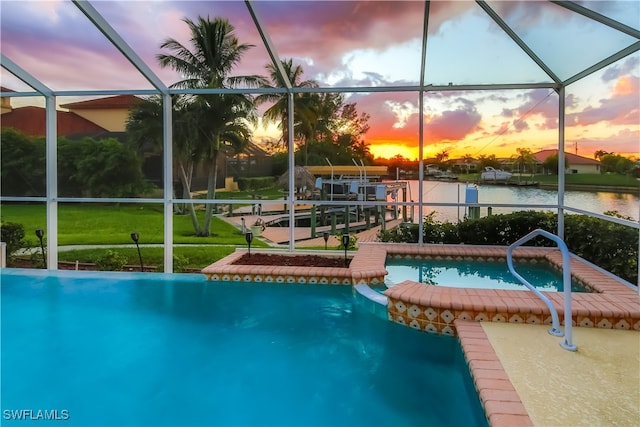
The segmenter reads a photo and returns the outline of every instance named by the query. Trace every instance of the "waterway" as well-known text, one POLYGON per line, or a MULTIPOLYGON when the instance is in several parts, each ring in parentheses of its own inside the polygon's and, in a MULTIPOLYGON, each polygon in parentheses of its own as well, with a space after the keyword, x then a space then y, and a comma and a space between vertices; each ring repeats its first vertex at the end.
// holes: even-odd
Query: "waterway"
MULTIPOLYGON (((640 216, 640 199, 638 191, 634 194, 598 191, 582 191, 566 190, 564 197, 566 206, 601 214, 608 211, 616 211, 620 214, 638 220, 640 216)), ((455 222, 463 219, 466 213, 464 207, 430 206, 429 203, 465 203, 465 184, 453 182, 423 181, 423 197, 424 203, 423 216, 435 211, 435 220, 455 222)), ((542 205, 554 205, 558 203, 558 191, 549 189, 533 187, 522 187, 502 185, 478 185, 478 203, 485 204, 519 204, 542 205)), ((409 190, 408 199, 418 202, 418 180, 409 181, 409 190)), ((492 214, 508 213, 518 210, 524 210, 528 208, 516 208, 492 207, 492 214)), ((480 216, 486 216, 488 212, 488 207, 481 207, 480 216)), ((417 221, 418 209, 414 208, 414 217, 417 221)), ((549 209, 535 209, 544 211, 549 209)))

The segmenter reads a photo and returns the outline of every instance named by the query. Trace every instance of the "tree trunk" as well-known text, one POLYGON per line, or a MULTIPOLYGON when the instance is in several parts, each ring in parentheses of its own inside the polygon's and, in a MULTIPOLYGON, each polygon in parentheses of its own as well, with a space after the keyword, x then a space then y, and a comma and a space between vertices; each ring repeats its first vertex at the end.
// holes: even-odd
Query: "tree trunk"
MULTIPOLYGON (((217 182, 217 162, 219 154, 219 151, 216 150, 213 155, 212 162, 211 166, 209 170, 208 183, 207 200, 215 200, 215 193, 217 182)), ((205 215, 203 226, 201 230, 201 236, 210 236, 210 229, 211 219, 213 212, 214 204, 206 204, 205 215)))
MULTIPOLYGON (((191 179, 193 167, 192 162, 187 166, 188 174, 185 170, 184 164, 180 160, 179 164, 180 174, 180 178, 182 182, 183 186, 183 199, 191 199, 190 190, 191 183, 191 179)), ((186 208, 188 209, 194 230, 195 235, 201 235, 201 230, 197 216, 194 208, 194 204, 192 202, 186 204, 186 208)))

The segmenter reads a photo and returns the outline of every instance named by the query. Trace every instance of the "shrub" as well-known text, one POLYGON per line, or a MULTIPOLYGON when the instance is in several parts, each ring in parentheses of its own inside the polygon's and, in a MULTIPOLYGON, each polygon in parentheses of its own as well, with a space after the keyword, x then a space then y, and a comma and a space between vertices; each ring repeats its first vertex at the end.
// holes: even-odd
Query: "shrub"
MULTIPOLYGON (((352 250, 356 248, 357 240, 357 236, 353 234, 349 234, 349 242, 347 246, 347 250, 352 250)), ((339 241, 340 242, 338 248, 338 249, 343 250, 345 249, 343 244, 342 243, 342 239, 343 233, 337 232, 336 237, 339 241)))
MULTIPOLYGON (((98 140, 86 137, 80 140, 72 140, 62 137, 58 137, 58 192, 60 196, 71 197, 81 196, 88 197, 133 197, 149 190, 149 184, 144 181, 139 156, 130 148, 113 138, 98 140)), ((2 141, 0 155, 1 193, 7 196, 42 196, 46 194, 46 146, 45 139, 41 137, 30 137, 12 129, 2 129, 0 137, 2 141)))
POLYGON ((190 262, 189 258, 179 255, 174 254, 173 257, 173 271, 176 272, 184 272, 186 267, 189 263, 190 262))
POLYGON ((43 259, 43 255, 41 251, 36 251, 38 252, 32 252, 30 256, 30 260, 32 268, 40 268, 38 269, 46 268, 45 261, 45 259, 43 259))
POLYGON ((638 283, 638 231, 633 228, 596 218, 580 215, 566 215, 565 220, 565 241, 571 252, 632 283, 638 283))
POLYGON ((0 223, 0 241, 6 243, 7 258, 12 258, 14 253, 28 245, 23 240, 25 234, 23 225, 21 224, 9 222, 0 223))
POLYGON ((100 256, 95 263, 99 270, 106 271, 122 271, 124 266, 127 262, 127 258, 119 254, 117 251, 107 250, 104 255, 100 256))
POLYGON ((0 162, 1 190, 3 196, 44 196, 46 192, 46 152, 45 139, 29 137, 11 128, 3 128, 0 137, 2 144, 0 144, 0 162))
POLYGON ((271 176, 265 177, 241 177, 237 179, 238 185, 239 190, 244 191, 256 191, 260 189, 270 187, 275 184, 275 178, 271 176))
MULTIPOLYGON (((555 233, 556 229, 556 225, 555 215, 549 212, 523 211, 508 214, 487 216, 482 218, 466 220, 460 223, 457 228, 460 242, 468 244, 501 245, 509 245, 525 235, 538 228, 555 233)), ((543 246, 551 246, 555 243, 543 238, 537 238, 527 243, 528 245, 543 246)))

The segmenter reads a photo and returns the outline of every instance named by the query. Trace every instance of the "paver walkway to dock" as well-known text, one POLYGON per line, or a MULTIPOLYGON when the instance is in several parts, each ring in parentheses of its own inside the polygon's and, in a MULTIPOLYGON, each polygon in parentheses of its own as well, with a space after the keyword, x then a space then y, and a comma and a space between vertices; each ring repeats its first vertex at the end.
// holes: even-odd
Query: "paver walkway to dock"
MULTIPOLYGON (((322 247, 325 243, 321 233, 331 230, 331 226, 316 226, 316 238, 311 238, 311 227, 295 227, 294 232, 294 238, 297 247, 322 247)), ((269 243, 276 245, 289 244, 289 227, 281 227, 269 226, 264 229, 261 236, 269 243)), ((248 215, 227 217, 220 218, 240 229, 242 228, 242 219, 244 219, 245 227, 248 228, 260 218, 271 220, 276 217, 272 215, 265 217, 251 214, 251 208, 248 208, 248 215)), ((381 224, 366 230, 355 233, 358 242, 370 242, 377 241, 377 235, 381 228, 381 224)), ((385 229, 391 229, 398 226, 403 221, 400 219, 396 219, 385 222, 385 229)), ((330 247, 340 245, 339 241, 334 235, 330 235, 327 245, 330 247)), ((366 223, 363 221, 350 223, 351 227, 358 228, 362 228, 366 223)), ((288 216, 288 214, 281 214, 282 218, 288 216)))

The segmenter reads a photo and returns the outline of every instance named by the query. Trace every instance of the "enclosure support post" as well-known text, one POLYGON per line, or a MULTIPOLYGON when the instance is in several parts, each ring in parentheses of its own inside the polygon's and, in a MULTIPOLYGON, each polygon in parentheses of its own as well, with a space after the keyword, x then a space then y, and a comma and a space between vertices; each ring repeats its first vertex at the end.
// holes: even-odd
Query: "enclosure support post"
POLYGON ((164 251, 164 273, 173 273, 173 166, 172 121, 172 102, 171 97, 167 92, 163 96, 163 115, 164 131, 163 135, 164 157, 164 251))
POLYGON ((288 189, 290 197, 288 201, 289 215, 289 243, 288 247, 289 251, 293 251, 295 247, 295 207, 294 202, 295 196, 295 161, 294 154, 295 148, 293 139, 294 103, 293 92, 288 92, 288 109, 287 107, 288 115, 287 129, 288 135, 288 159, 289 167, 288 171, 289 175, 289 184, 288 189))
POLYGON ((57 124, 56 97, 49 94, 46 98, 46 150, 47 154, 46 161, 47 197, 46 209, 47 213, 46 221, 47 225, 46 229, 47 239, 47 268, 50 270, 58 270, 58 200, 57 145, 57 124))
POLYGON ((558 91, 559 101, 558 123, 559 133, 558 166, 558 221, 557 234, 560 239, 564 241, 564 203, 565 181, 565 91, 564 87, 560 87, 558 91))

